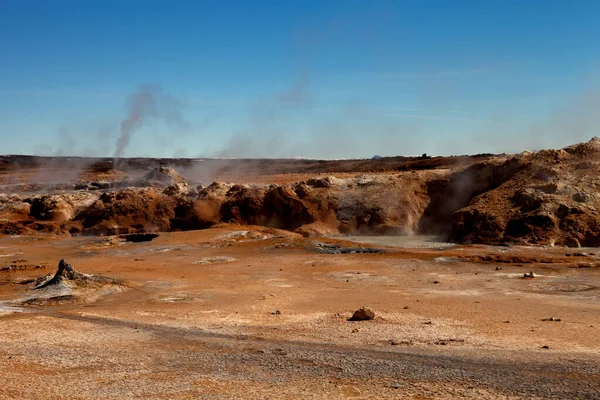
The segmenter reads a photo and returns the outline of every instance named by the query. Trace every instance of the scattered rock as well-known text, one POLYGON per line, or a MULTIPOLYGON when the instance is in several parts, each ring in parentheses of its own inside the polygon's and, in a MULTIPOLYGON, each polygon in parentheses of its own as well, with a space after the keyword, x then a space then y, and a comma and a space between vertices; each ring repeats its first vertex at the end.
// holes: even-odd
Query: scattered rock
POLYGON ((281 313, 281 311, 280 310, 276 310, 270 313, 273 315, 280 315, 281 313))
POLYGON ((335 244, 329 244, 317 242, 314 242, 314 247, 311 248, 312 251, 323 254, 362 254, 366 253, 371 254, 381 253, 385 253, 387 251, 385 249, 362 247, 343 247, 339 245, 335 244))
POLYGON ((533 272, 529 272, 531 273, 524 273, 523 278, 526 279, 530 279, 535 278, 535 276, 533 272))
POLYGON ((547 321, 560 322, 561 320, 560 318, 548 317, 550 318, 545 318, 540 321, 547 321))
POLYGON ((11 264, 0 268, 0 272, 7 272, 26 271, 31 270, 44 269, 45 267, 39 265, 29 264, 25 264, 21 262, 25 261, 27 260, 16 260, 11 264))
POLYGON ((373 310, 366 306, 363 306, 363 307, 355 311, 349 321, 360 321, 373 320, 375 316, 375 314, 373 310))

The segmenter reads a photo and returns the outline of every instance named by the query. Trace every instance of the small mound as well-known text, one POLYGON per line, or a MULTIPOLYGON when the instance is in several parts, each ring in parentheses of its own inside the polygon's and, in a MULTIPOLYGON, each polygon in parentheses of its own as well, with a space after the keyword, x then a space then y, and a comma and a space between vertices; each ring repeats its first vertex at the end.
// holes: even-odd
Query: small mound
POLYGON ((54 276, 51 276, 50 279, 44 279, 50 276, 43 277, 41 281, 37 282, 33 289, 41 289, 47 287, 64 283, 73 283, 77 285, 102 284, 120 284, 118 280, 106 277, 84 274, 78 271, 70 264, 63 259, 61 259, 58 266, 58 269, 54 276))
POLYGON ((306 183, 308 186, 312 186, 316 188, 329 188, 333 187, 340 186, 344 183, 344 181, 334 176, 328 176, 323 178, 313 178, 309 179, 306 183))
POLYGON ((351 318, 348 319, 348 321, 365 321, 372 320, 375 318, 375 314, 373 310, 366 306, 364 306, 354 312, 351 318))
POLYGON ((154 168, 144 175, 143 179, 152 183, 158 183, 165 186, 173 185, 178 184, 187 184, 185 180, 178 172, 171 168, 162 166, 157 168, 154 168))
POLYGON ((23 305, 33 305, 37 306, 79 302, 87 302, 92 301, 103 295, 116 292, 120 290, 122 286, 120 280, 102 276, 84 274, 76 270, 73 266, 62 259, 59 263, 57 271, 54 275, 49 274, 36 280, 33 289, 35 295, 28 297, 20 303, 23 305))

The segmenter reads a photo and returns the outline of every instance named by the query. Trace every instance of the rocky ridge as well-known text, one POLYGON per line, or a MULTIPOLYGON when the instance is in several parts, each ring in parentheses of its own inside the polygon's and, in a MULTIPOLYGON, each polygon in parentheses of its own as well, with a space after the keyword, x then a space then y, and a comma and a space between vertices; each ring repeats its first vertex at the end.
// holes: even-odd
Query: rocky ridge
POLYGON ((463 243, 561 245, 573 247, 600 245, 600 177, 600 139, 594 137, 591 141, 555 150, 545 150, 501 157, 492 157, 465 167, 373 174, 358 174, 342 178, 332 176, 316 177, 292 183, 278 184, 235 184, 217 181, 207 186, 190 184, 172 168, 156 168, 133 182, 113 184, 103 189, 90 190, 86 185, 80 189, 51 194, 0 194, 0 232, 7 234, 30 234, 36 232, 49 232, 59 234, 94 234, 107 235, 146 232, 203 229, 222 222, 264 226, 293 231, 308 236, 336 234, 380 234, 391 235, 421 233, 445 235, 449 240, 463 243))

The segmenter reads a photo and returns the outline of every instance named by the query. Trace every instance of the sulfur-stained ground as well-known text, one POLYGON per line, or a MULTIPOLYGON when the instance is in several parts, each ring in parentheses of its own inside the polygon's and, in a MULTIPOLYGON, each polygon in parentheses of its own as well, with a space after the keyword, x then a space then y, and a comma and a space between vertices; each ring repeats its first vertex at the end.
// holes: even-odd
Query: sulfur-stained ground
POLYGON ((201 231, 164 233, 150 242, 132 243, 113 237, 5 237, 0 240, 0 399, 250 399, 503 398, 600 398, 600 253, 593 249, 468 246, 450 246, 420 238, 351 238, 368 244, 330 239, 307 239, 291 233, 255 227, 225 226, 201 231), (61 302, 23 303, 37 294, 30 279, 53 273, 62 257, 81 272, 118 278, 123 283, 114 290, 74 287, 73 297, 61 302), (377 313, 373 321, 347 322, 353 311, 366 304, 377 313), (385 253, 361 253, 361 247, 385 247, 385 253), (356 249, 336 255, 338 247, 356 249), (536 278, 522 278, 531 271, 536 278))

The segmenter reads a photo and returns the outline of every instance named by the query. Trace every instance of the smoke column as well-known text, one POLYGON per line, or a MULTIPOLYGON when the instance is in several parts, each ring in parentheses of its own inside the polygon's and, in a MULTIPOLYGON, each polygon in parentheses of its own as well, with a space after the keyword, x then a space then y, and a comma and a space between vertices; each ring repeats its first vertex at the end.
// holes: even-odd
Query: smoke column
POLYGON ((154 117, 158 116, 157 109, 157 104, 156 97, 157 93, 155 89, 150 87, 143 87, 129 99, 127 118, 121 122, 120 129, 120 135, 117 141, 116 148, 114 155, 115 163, 122 157, 130 142, 133 133, 140 128, 146 119, 150 117, 154 117))
POLYGON ((152 86, 143 86, 129 98, 127 105, 127 115, 120 125, 120 134, 116 144, 116 148, 113 156, 115 165, 124 156, 125 152, 129 145, 133 134, 145 124, 153 119, 158 119, 163 120, 168 127, 175 131, 180 133, 185 131, 190 127, 187 123, 183 121, 182 116, 183 103, 178 99, 172 96, 166 94, 157 88, 152 86))

